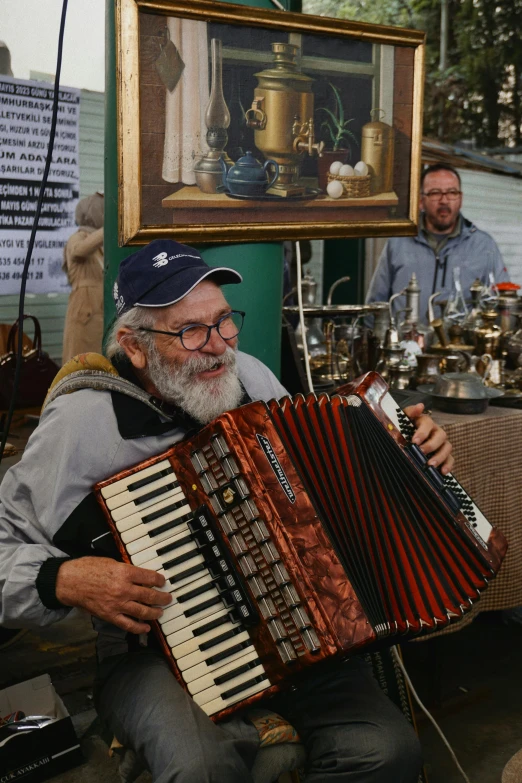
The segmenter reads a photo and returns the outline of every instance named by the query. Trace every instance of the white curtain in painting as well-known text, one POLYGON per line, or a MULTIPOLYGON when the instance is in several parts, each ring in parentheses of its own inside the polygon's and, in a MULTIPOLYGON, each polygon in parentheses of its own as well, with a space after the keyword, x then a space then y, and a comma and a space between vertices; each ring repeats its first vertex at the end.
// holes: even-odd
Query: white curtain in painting
POLYGON ((182 75, 173 92, 166 91, 166 117, 163 168, 162 176, 165 181, 173 183, 195 184, 194 164, 207 148, 205 138, 207 129, 205 124, 204 117, 209 99, 209 60, 206 22, 168 17, 168 27, 171 41, 175 44, 185 65, 182 75))

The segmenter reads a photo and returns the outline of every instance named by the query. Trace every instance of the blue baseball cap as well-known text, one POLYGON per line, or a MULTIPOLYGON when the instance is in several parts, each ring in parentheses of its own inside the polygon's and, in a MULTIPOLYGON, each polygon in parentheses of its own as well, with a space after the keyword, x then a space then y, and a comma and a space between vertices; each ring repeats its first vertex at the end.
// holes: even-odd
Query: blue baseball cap
POLYGON ((219 285, 242 282, 242 276, 233 269, 225 267, 212 267, 207 264, 196 249, 167 239, 160 239, 153 241, 132 255, 123 260, 120 266, 117 280, 113 288, 113 296, 118 316, 123 314, 136 306, 151 307, 159 307, 171 305, 183 299, 202 279, 211 278, 219 285))

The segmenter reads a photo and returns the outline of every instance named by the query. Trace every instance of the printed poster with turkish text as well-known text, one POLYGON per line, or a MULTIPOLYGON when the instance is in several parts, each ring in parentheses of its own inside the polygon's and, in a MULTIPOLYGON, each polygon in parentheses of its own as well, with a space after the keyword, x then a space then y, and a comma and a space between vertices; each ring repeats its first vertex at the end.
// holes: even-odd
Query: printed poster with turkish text
MULTIPOLYGON (((22 80, 0 75, 0 294, 19 294, 21 277, 44 170, 50 134, 54 88, 48 83, 22 80)), ((34 246, 27 285, 27 292, 37 294, 69 291, 69 286, 62 270, 63 250, 68 238, 76 229, 74 215, 79 195, 79 130, 80 90, 61 86, 59 93, 58 115, 52 161, 34 246)))

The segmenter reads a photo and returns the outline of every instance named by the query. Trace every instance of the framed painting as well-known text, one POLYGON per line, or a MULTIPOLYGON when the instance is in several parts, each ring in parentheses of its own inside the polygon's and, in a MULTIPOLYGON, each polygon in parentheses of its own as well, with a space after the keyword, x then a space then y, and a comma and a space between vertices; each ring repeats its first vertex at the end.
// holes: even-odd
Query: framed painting
POLYGON ((424 70, 424 32, 199 0, 117 0, 117 82, 119 178, 121 185, 119 208, 119 244, 143 244, 155 238, 168 237, 183 242, 224 242, 414 234, 417 230, 424 70))

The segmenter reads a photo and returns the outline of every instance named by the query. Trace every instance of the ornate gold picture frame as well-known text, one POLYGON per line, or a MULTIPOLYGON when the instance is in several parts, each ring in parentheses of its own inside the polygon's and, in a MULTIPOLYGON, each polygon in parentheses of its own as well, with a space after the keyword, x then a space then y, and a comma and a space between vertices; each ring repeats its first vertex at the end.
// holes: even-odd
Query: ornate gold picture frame
POLYGON ((421 146, 424 63, 424 36, 422 32, 201 0, 116 0, 118 137, 120 195, 119 208, 119 244, 142 244, 160 237, 191 243, 415 234, 417 229, 421 146))

